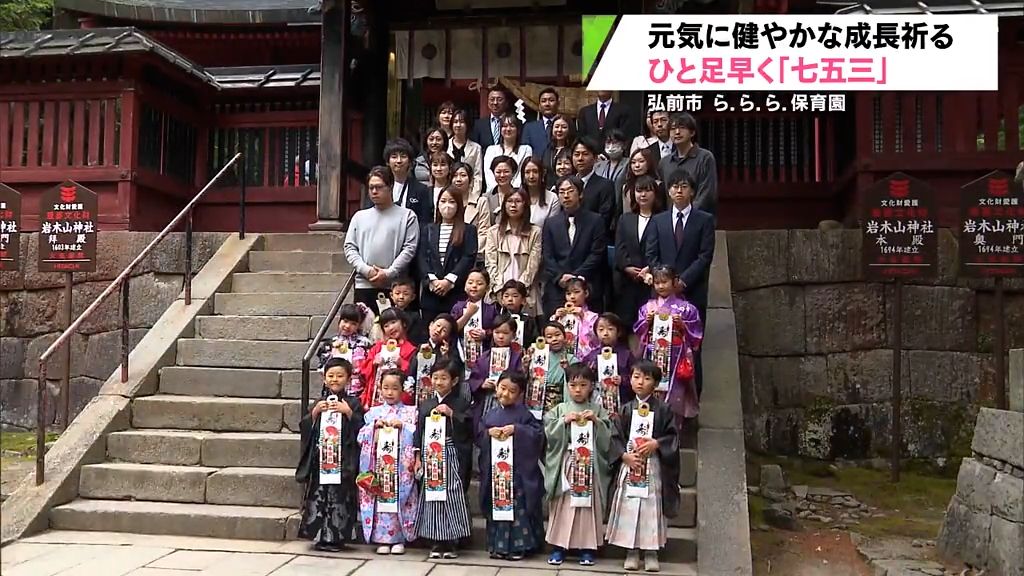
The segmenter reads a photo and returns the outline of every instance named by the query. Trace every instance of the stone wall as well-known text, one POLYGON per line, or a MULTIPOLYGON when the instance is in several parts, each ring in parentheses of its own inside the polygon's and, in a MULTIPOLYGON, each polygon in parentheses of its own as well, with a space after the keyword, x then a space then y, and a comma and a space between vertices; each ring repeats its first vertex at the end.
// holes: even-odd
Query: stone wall
POLYGON ((957 490, 947 509, 938 541, 939 550, 949 556, 963 561, 973 567, 1003 576, 1024 576, 1024 461, 1024 413, 983 408, 979 412, 972 445, 972 457, 963 458, 958 477, 957 490))
MULTIPOLYGON (((39 355, 58 337, 63 327, 63 273, 36 273, 38 235, 26 233, 21 240, 22 271, 0 273, 0 426, 6 429, 34 429, 36 422, 36 397, 39 355)), ((96 394, 102 384, 120 364, 120 294, 114 293, 100 306, 71 338, 70 409, 73 416, 96 394)), ((185 245, 184 234, 174 233, 167 236, 133 272, 130 288, 130 344, 134 346, 179 294, 183 286, 185 245)), ((96 272, 75 274, 73 293, 73 318, 80 314, 135 257, 156 237, 156 232, 110 232, 99 233, 96 272)), ((213 255, 226 237, 227 233, 196 233, 193 247, 193 272, 197 272, 213 255)), ((64 355, 58 351, 47 364, 48 389, 53 401, 48 402, 47 424, 54 424, 64 355)))
MULTIPOLYGON (((821 458, 863 459, 884 456, 890 452, 891 391, 894 329, 894 284, 865 282, 860 266, 860 230, 731 231, 728 236, 731 279, 736 312, 746 439, 752 450, 821 458)), ((908 282, 903 289, 902 377, 904 454, 914 457, 968 456, 974 416, 979 405, 991 405, 994 395, 993 329, 995 313, 991 281, 957 279, 957 240, 947 229, 940 232, 940 267, 936 280, 908 282)), ((1009 348, 1024 347, 1024 281, 1008 281, 1004 310, 1009 348)))

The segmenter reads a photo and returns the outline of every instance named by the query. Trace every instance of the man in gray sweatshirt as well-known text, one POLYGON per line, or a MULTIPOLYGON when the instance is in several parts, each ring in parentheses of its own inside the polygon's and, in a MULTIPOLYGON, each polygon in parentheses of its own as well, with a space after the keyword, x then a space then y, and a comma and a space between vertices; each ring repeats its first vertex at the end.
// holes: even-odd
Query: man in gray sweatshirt
POLYGON ((379 165, 370 170, 367 182, 368 194, 373 206, 359 211, 351 218, 344 245, 346 259, 357 273, 354 300, 366 304, 375 311, 377 294, 381 292, 387 293, 393 280, 407 273, 407 269, 414 260, 419 238, 419 225, 416 214, 408 209, 394 204, 392 193, 393 179, 390 170, 379 165))

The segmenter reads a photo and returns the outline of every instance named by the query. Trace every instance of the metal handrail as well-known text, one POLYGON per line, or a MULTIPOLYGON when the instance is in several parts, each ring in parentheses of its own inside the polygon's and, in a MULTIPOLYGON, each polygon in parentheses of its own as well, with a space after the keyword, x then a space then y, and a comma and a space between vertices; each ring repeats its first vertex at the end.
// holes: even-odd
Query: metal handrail
POLYGON ((310 384, 309 373, 311 361, 344 302, 354 287, 357 272, 353 271, 337 296, 330 310, 303 356, 301 368, 301 381, 300 396, 302 401, 300 415, 305 414, 309 409, 309 392, 310 384))
MULTIPOLYGON (((63 345, 70 345, 67 341, 81 325, 117 288, 121 287, 121 382, 128 382, 129 330, 129 298, 130 274, 169 233, 187 217, 186 229, 185 296, 185 305, 191 305, 192 257, 192 211, 204 194, 244 155, 239 151, 222 168, 162 230, 58 337, 40 356, 37 395, 37 420, 36 465, 35 475, 36 485, 43 484, 45 467, 46 361, 63 345)), ((241 177, 239 238, 245 238, 245 209, 246 165, 243 160, 241 177)), ((63 415, 63 424, 65 428, 69 425, 67 411, 63 415)), ((69 404, 62 402, 65 408, 69 404)))

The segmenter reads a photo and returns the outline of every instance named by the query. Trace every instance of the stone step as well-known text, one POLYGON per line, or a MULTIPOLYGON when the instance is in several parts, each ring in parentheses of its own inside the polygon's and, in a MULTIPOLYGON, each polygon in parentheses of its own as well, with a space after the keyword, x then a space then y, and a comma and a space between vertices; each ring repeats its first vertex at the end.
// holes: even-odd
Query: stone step
POLYGON ((249 254, 248 260, 250 272, 296 272, 319 273, 347 273, 352 270, 343 253, 305 251, 307 252, 283 251, 256 251, 249 254))
POLYGON ((696 450, 690 449, 680 449, 680 475, 679 482, 681 487, 695 487, 697 482, 697 454, 696 450))
POLYGON ((223 468, 129 463, 105 463, 82 466, 79 495, 88 499, 126 500, 220 504, 246 506, 301 507, 302 486, 294 480, 294 469, 242 467, 223 468))
POLYGON ((277 341, 306 341, 310 339, 310 318, 303 316, 283 316, 224 315, 220 316, 198 316, 196 320, 196 338, 209 339, 231 339, 244 338, 250 340, 277 341))
POLYGON ((334 252, 341 253, 344 249, 344 234, 336 233, 276 233, 272 234, 263 234, 265 251, 294 251, 317 252, 334 252))
POLYGON ((109 459, 127 462, 191 466, 283 468, 293 473, 299 457, 300 439, 298 434, 290 432, 276 433, 220 432, 137 429, 111 433, 107 437, 107 455, 109 459))
POLYGON ((284 426, 293 431, 298 431, 299 401, 276 399, 157 395, 135 399, 132 404, 132 425, 136 428, 149 428, 235 432, 281 432, 284 426))
POLYGON ((50 513, 50 527, 54 529, 93 531, 126 532, 146 534, 172 535, 261 540, 284 540, 290 517, 297 515, 296 508, 288 508, 138 501, 79 499, 52 509, 50 513))
POLYGON ((164 394, 194 396, 228 396, 258 398, 276 398, 280 396, 282 376, 282 371, 253 369, 186 366, 168 366, 160 369, 159 393, 164 394))
POLYGON ((302 358, 308 347, 308 342, 259 341, 255 340, 226 340, 181 339, 177 340, 177 355, 176 364, 180 366, 193 366, 239 368, 295 369, 300 367, 302 358))
POLYGON ((332 292, 246 293, 215 293, 214 311, 218 315, 253 316, 299 316, 303 317, 322 316, 328 313, 337 296, 336 290, 332 292))
POLYGON ((275 272, 250 272, 248 273, 235 273, 232 277, 232 292, 237 293, 308 292, 332 292, 336 293, 341 290, 349 278, 349 274, 331 273, 275 272))

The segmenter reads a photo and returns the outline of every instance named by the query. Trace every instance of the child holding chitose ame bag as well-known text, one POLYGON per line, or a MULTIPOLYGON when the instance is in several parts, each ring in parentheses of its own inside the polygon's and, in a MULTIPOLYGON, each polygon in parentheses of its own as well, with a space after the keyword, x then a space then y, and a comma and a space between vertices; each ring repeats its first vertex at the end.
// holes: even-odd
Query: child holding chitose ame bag
POLYGON ((594 328, 598 345, 581 361, 596 372, 598 379, 596 384, 595 397, 613 418, 617 416, 620 405, 631 400, 633 396, 629 380, 630 368, 636 359, 628 343, 629 329, 619 316, 613 313, 604 313, 599 316, 594 328))
POLYGON ((417 348, 417 352, 412 358, 407 376, 406 387, 410 392, 417 406, 434 395, 430 377, 430 371, 437 358, 454 355, 456 348, 452 341, 452 337, 455 327, 455 321, 450 314, 444 313, 438 315, 429 323, 427 340, 417 348))
POLYGON ((544 415, 544 427, 547 440, 544 469, 545 489, 549 504, 549 518, 546 539, 553 547, 547 563, 555 566, 562 565, 567 550, 579 550, 579 565, 592 567, 596 562, 596 553, 604 538, 603 514, 610 471, 607 455, 618 432, 601 404, 591 401, 596 377, 592 369, 580 362, 565 368, 569 398, 544 415))
POLYGON ((473 422, 478 423, 481 417, 496 406, 495 392, 499 376, 506 371, 522 371, 522 354, 512 346, 517 324, 510 316, 502 314, 495 319, 492 334, 492 346, 479 357, 471 370, 469 381, 474 409, 473 422))
MULTIPOLYGON (((360 374, 366 384, 361 399, 363 406, 368 409, 381 404, 380 385, 382 373, 390 369, 396 369, 407 375, 413 357, 416 353, 416 347, 408 340, 407 331, 408 322, 404 313, 394 308, 388 308, 380 316, 380 324, 383 331, 383 339, 375 343, 369 350, 365 359, 359 369, 360 374)), ((414 404, 414 398, 408 392, 403 399, 408 404, 414 404)))
POLYGON ((364 417, 364 425, 358 434, 360 474, 356 482, 359 489, 359 510, 365 543, 380 545, 375 552, 379 554, 404 554, 406 543, 415 540, 419 498, 414 481, 415 443, 417 408, 402 403, 404 374, 395 368, 383 371, 380 383, 382 404, 367 410, 364 417))
POLYGON ((455 390, 462 375, 462 367, 459 361, 442 356, 433 363, 430 373, 435 395, 418 406, 418 421, 414 442, 418 453, 416 461, 417 477, 421 478, 421 508, 417 535, 432 542, 429 558, 434 559, 454 559, 458 557, 457 545, 459 540, 471 536, 471 527, 467 498, 467 491, 472 454, 472 436, 469 403, 455 390))
POLYGON ((557 321, 565 327, 567 349, 578 358, 584 357, 597 347, 596 334, 594 330, 598 315, 588 308, 589 287, 587 281, 580 277, 572 277, 565 286, 566 304, 556 310, 550 319, 557 321))
POLYGON ((528 295, 528 288, 520 280, 508 280, 503 286, 498 294, 500 307, 500 313, 509 314, 516 322, 517 329, 513 339, 513 347, 523 351, 539 337, 536 317, 525 312, 528 295))
POLYGON ((662 375, 660 370, 651 360, 639 360, 632 368, 630 379, 635 398, 621 407, 619 415, 619 432, 626 441, 615 483, 605 537, 609 544, 627 549, 624 569, 631 571, 639 570, 641 552, 643 553, 644 569, 649 572, 659 572, 658 550, 666 545, 668 531, 666 518, 675 517, 678 511, 679 497, 678 483, 680 462, 678 437, 673 413, 654 393, 662 375))
POLYGON ((479 448, 480 492, 481 509, 486 518, 488 551, 491 558, 518 561, 542 548, 544 536, 542 505, 544 483, 540 465, 543 455, 545 438, 541 424, 523 404, 523 395, 527 385, 527 377, 519 372, 508 371, 499 376, 496 391, 497 407, 484 414, 477 431, 477 444, 479 448))
POLYGON ((457 327, 461 336, 459 342, 462 358, 467 370, 473 365, 483 352, 486 347, 490 331, 493 327, 494 319, 497 315, 497 307, 492 303, 484 301, 491 280, 485 270, 475 269, 469 273, 465 286, 466 299, 455 304, 451 312, 452 316, 457 319, 457 327))
POLYGON ((334 552, 344 550, 345 542, 353 539, 357 518, 355 513, 357 500, 356 477, 358 470, 359 446, 357 436, 363 424, 363 410, 357 398, 346 392, 352 372, 352 366, 346 359, 334 357, 327 360, 323 367, 324 384, 320 399, 300 421, 301 454, 296 473, 296 481, 307 484, 298 535, 302 538, 313 540, 313 549, 334 552))
MULTIPOLYGON (((373 329, 375 317, 368 307, 360 302, 355 304, 345 304, 338 310, 338 335, 325 344, 319 353, 320 371, 323 372, 323 367, 331 357, 345 358, 351 365, 355 369, 362 365, 368 350, 373 346, 373 342, 369 337, 373 329)), ((347 393, 357 397, 361 395, 364 387, 361 375, 356 370, 349 381, 347 393)))
POLYGON ((543 413, 552 409, 563 401, 566 396, 565 368, 579 360, 567 350, 565 328, 556 321, 548 321, 543 327, 543 337, 528 348, 527 355, 523 362, 529 375, 529 386, 526 392, 525 404, 538 420, 543 419, 543 413))
POLYGON ((643 357, 650 359, 661 369, 662 375, 656 391, 666 402, 675 415, 677 427, 681 430, 686 419, 692 419, 698 415, 699 408, 694 373, 694 355, 701 345, 703 334, 703 326, 697 308, 681 297, 682 283, 678 273, 670 266, 659 266, 650 271, 655 296, 640 308, 634 330, 638 337, 643 350, 643 357))

